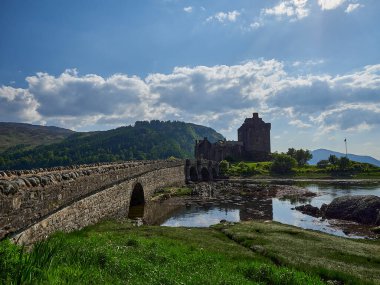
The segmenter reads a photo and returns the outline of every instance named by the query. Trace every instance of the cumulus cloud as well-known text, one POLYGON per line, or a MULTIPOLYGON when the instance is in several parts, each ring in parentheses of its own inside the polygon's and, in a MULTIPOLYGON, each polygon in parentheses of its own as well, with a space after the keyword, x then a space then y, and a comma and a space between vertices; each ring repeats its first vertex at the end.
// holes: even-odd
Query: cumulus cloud
POLYGON ((189 7, 184 7, 183 10, 187 13, 191 13, 193 11, 193 7, 191 6, 187 6, 189 7))
POLYGON ((337 8, 343 4, 346 0, 318 0, 318 3, 322 10, 332 10, 337 8))
POLYGON ((229 66, 225 65, 185 67, 177 67, 169 74, 155 73, 144 78, 122 74, 116 74, 106 78, 95 74, 80 75, 76 70, 67 70, 57 76, 41 73, 26 78, 28 85, 26 89, 7 86, 0 87, 0 120, 7 121, 45 122, 49 124, 80 129, 103 129, 132 123, 137 120, 165 119, 190 121, 211 126, 223 132, 233 132, 245 117, 256 111, 269 118, 282 120, 297 128, 320 128, 325 132, 339 129, 358 131, 380 126, 380 64, 363 67, 361 70, 341 75, 320 74, 316 75, 312 74, 294 76, 287 73, 287 68, 295 68, 292 63, 288 66, 278 60, 253 60, 241 64, 229 66))
POLYGON ((235 10, 234 11, 224 12, 219 12, 211 16, 206 19, 207 22, 213 21, 217 21, 222 23, 227 22, 235 22, 240 15, 241 13, 235 10))
POLYGON ((101 113, 105 114, 120 113, 124 111, 126 106, 136 105, 142 98, 146 97, 149 92, 148 88, 142 80, 135 76, 130 77, 126 75, 116 74, 108 78, 104 78, 94 74, 90 74, 83 76, 79 76, 75 70, 67 70, 57 77, 44 73, 37 73, 37 75, 25 78, 29 85, 28 91, 41 103, 38 107, 39 113, 44 116, 76 116, 91 115, 101 113), (113 104, 118 101, 118 105, 113 104))
POLYGON ((37 111, 39 104, 37 100, 31 95, 29 91, 21 88, 15 88, 8 86, 0 86, 0 121, 19 121, 33 123, 44 123, 41 119, 41 115, 37 111))
POLYGON ((358 3, 350 3, 347 7, 345 11, 346 13, 350 13, 359 8, 363 7, 364 6, 358 3))
POLYGON ((285 1, 282 1, 274 7, 263 9, 262 13, 265 15, 270 15, 275 16, 281 18, 286 17, 284 18, 289 18, 292 20, 299 20, 304 18, 308 16, 309 15, 308 0, 289 0, 285 1))
POLYGON ((341 129, 351 131, 361 131, 368 130, 372 128, 377 125, 378 127, 380 124, 380 104, 356 103, 349 104, 342 104, 334 108, 327 110, 319 115, 311 119, 319 124, 319 129, 323 131, 333 131, 341 129))
POLYGON ((159 74, 150 75, 146 80, 151 89, 154 94, 160 94, 160 101, 171 104, 175 107, 181 109, 187 109, 197 113, 202 113, 207 110, 216 112, 242 108, 247 105, 258 104, 259 100, 268 95, 268 86, 278 78, 282 74, 283 64, 277 61, 272 60, 270 61, 251 61, 242 65, 228 66, 223 65, 210 67, 202 66, 198 66, 193 68, 183 67, 174 69, 173 73, 167 75, 159 74))

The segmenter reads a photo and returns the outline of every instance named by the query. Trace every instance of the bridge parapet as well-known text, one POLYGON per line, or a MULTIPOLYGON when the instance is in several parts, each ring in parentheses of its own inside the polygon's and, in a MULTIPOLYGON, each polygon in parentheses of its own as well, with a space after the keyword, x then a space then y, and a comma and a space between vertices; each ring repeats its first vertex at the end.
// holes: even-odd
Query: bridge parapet
POLYGON ((61 174, 73 172, 78 172, 79 176, 81 173, 81 171, 88 170, 89 173, 102 171, 106 171, 129 167, 134 167, 144 165, 156 165, 162 163, 173 165, 174 164, 183 163, 183 160, 176 159, 178 160, 158 160, 136 161, 111 162, 76 165, 66 166, 62 166, 47 168, 43 168, 23 170, 6 170, 0 171, 0 180, 14 180, 18 178, 23 178, 28 177, 37 176, 41 177, 47 174, 61 174))

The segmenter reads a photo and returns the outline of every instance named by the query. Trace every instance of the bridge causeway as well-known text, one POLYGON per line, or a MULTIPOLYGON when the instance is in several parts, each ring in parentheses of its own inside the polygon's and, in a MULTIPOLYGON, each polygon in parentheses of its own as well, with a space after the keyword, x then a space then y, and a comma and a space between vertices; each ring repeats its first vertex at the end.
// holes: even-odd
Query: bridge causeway
POLYGON ((182 185, 190 181, 209 181, 215 179, 218 174, 218 166, 216 162, 195 160, 157 160, 155 161, 130 161, 121 163, 97 164, 29 170, 0 172, 0 238, 9 237, 18 243, 30 244, 42 239, 59 230, 69 232, 98 222, 103 219, 128 217, 130 204, 143 203, 152 197, 156 189, 168 186, 182 185))

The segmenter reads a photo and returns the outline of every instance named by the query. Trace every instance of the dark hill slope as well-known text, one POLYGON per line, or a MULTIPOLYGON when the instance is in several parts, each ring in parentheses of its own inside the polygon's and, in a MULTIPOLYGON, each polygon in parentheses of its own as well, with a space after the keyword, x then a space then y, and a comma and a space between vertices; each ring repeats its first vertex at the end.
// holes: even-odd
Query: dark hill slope
POLYGON ((213 129, 206 127, 189 123, 179 122, 170 122, 152 121, 150 122, 136 122, 134 126, 128 126, 106 131, 102 131, 91 133, 77 133, 58 143, 45 146, 39 146, 30 150, 19 149, 15 148, 0 154, 0 169, 24 169, 40 167, 49 167, 61 165, 65 165, 113 161, 126 160, 165 159, 171 156, 182 158, 190 158, 194 156, 194 144, 196 139, 200 139, 206 136, 212 142, 225 138, 213 129))
POLYGON ((51 126, 45 126, 35 125, 20 123, 16 123, 0 122, 0 152, 14 146, 21 145, 32 147, 39 145, 45 145, 60 142, 75 132, 73 131, 62 128, 51 126))

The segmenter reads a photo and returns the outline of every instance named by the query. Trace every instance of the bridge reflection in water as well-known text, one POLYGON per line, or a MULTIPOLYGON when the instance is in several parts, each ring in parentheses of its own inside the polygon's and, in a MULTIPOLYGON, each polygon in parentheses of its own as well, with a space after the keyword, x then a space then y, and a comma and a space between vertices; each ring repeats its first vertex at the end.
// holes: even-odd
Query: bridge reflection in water
POLYGON ((245 200, 241 197, 237 196, 224 199, 218 199, 212 198, 210 199, 188 198, 184 200, 175 198, 161 201, 152 201, 148 202, 143 205, 131 206, 128 217, 132 219, 142 220, 143 224, 154 225, 196 227, 206 227, 218 223, 222 220, 226 220, 232 222, 251 220, 272 220, 273 216, 272 199, 263 199, 245 200))

